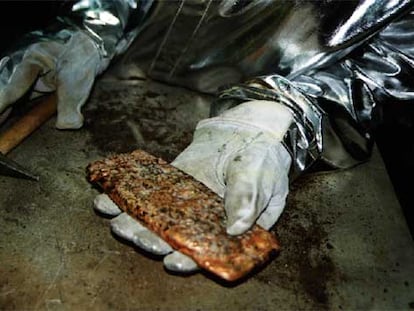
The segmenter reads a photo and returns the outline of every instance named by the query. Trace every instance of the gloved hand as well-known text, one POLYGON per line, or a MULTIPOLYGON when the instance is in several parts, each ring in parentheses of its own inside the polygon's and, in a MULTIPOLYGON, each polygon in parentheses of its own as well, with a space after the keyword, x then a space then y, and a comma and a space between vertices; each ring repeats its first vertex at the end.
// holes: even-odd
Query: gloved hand
MULTIPOLYGON (((283 210, 288 192, 288 174, 291 163, 291 156, 280 142, 291 124, 293 117, 287 108, 275 102, 265 101, 252 101, 240 105, 223 113, 219 116, 201 121, 197 126, 192 143, 173 161, 173 165, 196 178, 210 188, 224 199, 227 218, 227 233, 231 235, 238 235, 243 233, 256 223, 266 229, 270 229, 277 220, 283 210)), ((150 252, 164 256, 164 264, 167 269, 180 272, 193 271, 198 267, 189 257, 171 249, 169 245, 119 209, 106 195, 100 195, 95 200, 95 208, 100 212, 111 215, 119 215, 111 221, 111 226, 114 233, 134 243, 138 246, 150 252)))
POLYGON ((58 105, 58 111, 56 127, 60 129, 76 129, 81 127, 83 123, 83 117, 80 110, 88 97, 96 75, 103 70, 103 65, 96 45, 90 37, 81 31, 75 31, 63 30, 57 34, 55 39, 43 39, 2 58, 0 62, 0 114, 30 90, 33 94, 57 91, 58 105))

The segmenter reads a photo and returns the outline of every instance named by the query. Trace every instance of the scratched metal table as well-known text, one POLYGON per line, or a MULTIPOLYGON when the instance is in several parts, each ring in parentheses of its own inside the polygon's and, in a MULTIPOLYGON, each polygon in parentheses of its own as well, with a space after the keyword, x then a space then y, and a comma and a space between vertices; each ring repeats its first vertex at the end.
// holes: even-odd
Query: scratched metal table
POLYGON ((54 120, 50 121, 8 156, 41 175, 38 183, 0 176, 0 310, 256 310, 361 309, 406 310, 414 307, 414 246, 381 159, 376 151, 370 162, 349 170, 314 174, 303 177, 292 185, 287 208, 275 229, 283 248, 279 256, 245 282, 233 285, 223 284, 202 273, 185 276, 172 275, 165 271, 160 259, 149 256, 113 237, 109 229, 109 220, 96 215, 92 208, 92 200, 98 192, 85 180, 85 168, 88 163, 109 154, 141 148, 171 161, 190 141, 196 122, 208 115, 209 98, 184 89, 171 87, 147 81, 121 81, 107 74, 96 85, 85 111, 86 119, 85 127, 78 131, 59 131, 54 129, 54 120))

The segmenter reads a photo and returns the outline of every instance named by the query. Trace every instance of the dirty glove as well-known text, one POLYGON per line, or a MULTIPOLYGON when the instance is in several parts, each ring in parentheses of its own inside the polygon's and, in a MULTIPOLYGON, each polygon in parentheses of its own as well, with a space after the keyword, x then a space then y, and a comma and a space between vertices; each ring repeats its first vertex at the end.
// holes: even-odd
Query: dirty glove
MULTIPOLYGON (((227 232, 231 235, 238 235, 243 233, 256 223, 268 230, 277 220, 283 210, 288 192, 288 173, 292 158, 281 143, 281 141, 292 121, 292 115, 285 107, 275 102, 265 101, 252 101, 240 105, 223 113, 217 117, 204 120, 199 123, 195 132, 193 142, 174 160, 173 165, 196 178, 224 198, 227 218, 227 232)), ((129 216, 123 213, 112 220, 111 225, 114 232, 148 251, 161 255, 170 254, 164 257, 164 263, 167 269, 184 272, 194 270, 198 267, 190 258, 172 249, 163 241, 148 230, 140 225, 129 216)), ((98 196, 95 201, 95 207, 101 212, 114 215, 122 212, 105 196, 98 196)))
POLYGON ((96 45, 88 35, 81 31, 75 31, 61 30, 54 39, 49 40, 43 39, 15 52, 8 56, 3 57, 0 61, 0 114, 30 90, 32 93, 32 97, 57 90, 58 106, 58 113, 56 127, 60 129, 76 129, 82 127, 83 121, 80 109, 87 99, 95 78, 101 68, 101 59, 96 45))

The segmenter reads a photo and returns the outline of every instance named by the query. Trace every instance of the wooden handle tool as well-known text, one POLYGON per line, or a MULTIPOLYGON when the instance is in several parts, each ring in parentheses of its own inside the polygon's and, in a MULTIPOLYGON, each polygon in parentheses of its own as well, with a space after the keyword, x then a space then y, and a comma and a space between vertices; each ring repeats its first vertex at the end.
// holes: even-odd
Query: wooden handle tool
POLYGON ((38 103, 27 113, 2 134, 0 136, 0 152, 5 155, 18 145, 33 132, 52 116, 56 113, 57 107, 57 99, 55 93, 44 98, 40 99, 38 103))
POLYGON ((2 134, 0 136, 0 175, 10 176, 38 181, 39 177, 35 175, 14 161, 4 155, 8 153, 52 116, 57 111, 57 100, 55 94, 39 99, 33 108, 2 134))

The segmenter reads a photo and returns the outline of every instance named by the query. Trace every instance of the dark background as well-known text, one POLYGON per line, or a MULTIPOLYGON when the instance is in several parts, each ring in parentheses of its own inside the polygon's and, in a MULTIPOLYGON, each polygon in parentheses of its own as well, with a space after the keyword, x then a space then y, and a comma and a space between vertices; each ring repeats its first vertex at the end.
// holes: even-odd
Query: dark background
MULTIPOLYGON (((414 219, 413 215, 414 191, 413 187, 414 171, 414 103, 389 103, 384 109, 384 113, 385 119, 383 124, 377 129, 375 133, 378 146, 385 163, 396 193, 407 220, 412 236, 414 236, 414 219)), ((0 1, 0 55, 25 33, 36 29, 40 29, 44 28, 52 22, 56 15, 70 6, 73 1, 0 1)))
POLYGON ((384 122, 375 133, 376 141, 397 195, 399 201, 404 213, 411 232, 411 236, 414 237, 414 215, 413 211, 414 203, 414 109, 414 103, 390 103, 384 107, 384 122))
POLYGON ((14 43, 13 42, 26 33, 33 30, 44 28, 51 23, 61 10, 64 10, 66 6, 71 5, 71 1, 6 1, 0 0, 0 51, 3 51, 14 43))

